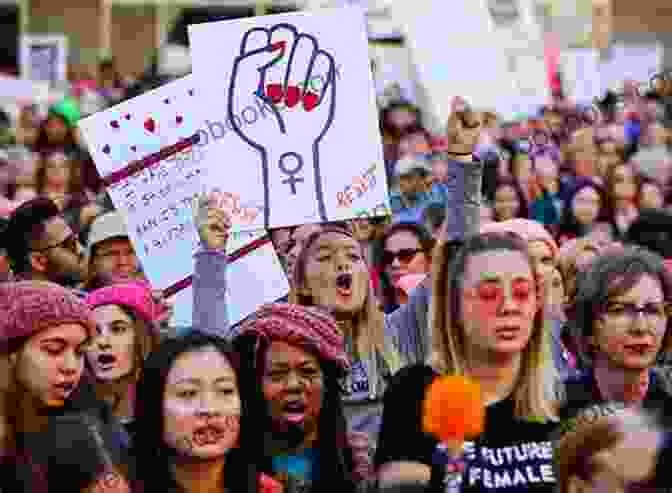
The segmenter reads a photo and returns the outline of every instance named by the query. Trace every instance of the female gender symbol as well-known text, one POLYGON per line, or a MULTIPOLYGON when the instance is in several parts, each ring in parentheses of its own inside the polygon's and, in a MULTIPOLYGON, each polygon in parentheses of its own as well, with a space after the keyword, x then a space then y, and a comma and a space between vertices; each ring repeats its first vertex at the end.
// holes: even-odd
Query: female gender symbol
POLYGON ((283 184, 289 184, 291 188, 291 192, 294 196, 297 194, 296 183, 304 182, 304 178, 296 178, 293 176, 300 172, 304 165, 303 158, 298 154, 294 152, 287 152, 280 157, 279 166, 280 170, 290 177, 282 181, 283 184), (296 165, 295 167, 291 169, 287 167, 285 161, 287 160, 291 160, 295 161, 296 165))

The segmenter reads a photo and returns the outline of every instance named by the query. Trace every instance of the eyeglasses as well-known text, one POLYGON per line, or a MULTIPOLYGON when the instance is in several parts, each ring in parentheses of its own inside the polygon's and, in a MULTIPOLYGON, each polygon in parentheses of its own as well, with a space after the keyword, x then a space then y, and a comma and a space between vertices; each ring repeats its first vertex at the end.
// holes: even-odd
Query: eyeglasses
MULTIPOLYGON (((665 320, 669 317, 670 311, 670 304, 665 302, 656 302, 648 303, 643 306, 638 306, 632 303, 620 303, 612 302, 607 304, 605 314, 609 319, 615 323, 620 323, 626 326, 633 324, 639 313, 643 314, 645 318, 649 323, 656 324, 665 320)), ((663 326, 661 330, 666 329, 663 326)))
MULTIPOLYGON (((499 282, 489 281, 483 281, 474 288, 465 290, 468 295, 477 297, 483 303, 499 305, 504 301, 504 288, 499 282)), ((516 302, 521 303, 528 302, 533 292, 533 285, 532 281, 523 279, 512 281, 511 288, 511 295, 516 302)))
POLYGON ((397 252, 389 251, 384 251, 383 256, 383 264, 387 266, 392 264, 396 258, 400 263, 407 264, 411 262, 415 258, 417 254, 423 251, 422 249, 401 249, 397 252))
POLYGON ((76 235, 72 233, 62 241, 57 244, 48 246, 44 248, 40 249, 31 249, 31 251, 38 252, 44 252, 52 249, 59 248, 64 248, 74 253, 78 253, 79 242, 76 235))

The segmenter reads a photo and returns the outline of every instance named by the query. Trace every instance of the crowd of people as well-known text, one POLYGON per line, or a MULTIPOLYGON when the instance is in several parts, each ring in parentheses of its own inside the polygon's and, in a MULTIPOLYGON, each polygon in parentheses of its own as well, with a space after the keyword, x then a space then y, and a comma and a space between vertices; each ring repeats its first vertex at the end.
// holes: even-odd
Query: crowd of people
POLYGON ((288 295, 231 326, 227 314, 228 293, 241 287, 227 284, 227 243, 232 220, 208 192, 196 197, 192 208, 201 246, 194 256, 193 327, 178 334, 171 325, 172 304, 146 280, 120 211, 114 209, 76 128, 85 96, 93 92, 105 107, 139 92, 126 86, 106 61, 97 82, 73 82, 71 93, 41 116, 35 105, 22 105, 15 122, 5 119, 0 159, 0 492, 304 492, 443 491, 559 491, 567 493, 661 490, 670 488, 672 392, 672 192, 671 126, 666 118, 672 83, 661 77, 646 95, 626 81, 622 95, 611 93, 589 111, 555 91, 551 102, 523 120, 509 121, 456 97, 444 136, 424 129, 421 111, 409 101, 394 101, 379 110, 390 199, 390 214, 324 224, 305 224, 268 231, 291 287, 288 295), (445 375, 465 376, 478 385, 485 406, 483 431, 462 444, 448 465, 438 458, 446 444, 423 427, 423 403, 431 385, 445 375))

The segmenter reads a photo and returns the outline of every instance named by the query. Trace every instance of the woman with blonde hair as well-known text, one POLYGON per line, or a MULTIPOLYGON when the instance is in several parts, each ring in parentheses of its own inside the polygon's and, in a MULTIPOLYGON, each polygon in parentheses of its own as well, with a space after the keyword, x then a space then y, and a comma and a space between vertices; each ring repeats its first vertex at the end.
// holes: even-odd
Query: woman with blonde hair
POLYGON ((440 244, 434 252, 433 293, 431 312, 433 356, 431 366, 415 365, 404 368, 394 376, 384 397, 384 411, 376 459, 380 481, 428 481, 440 466, 435 461, 437 450, 443 445, 422 430, 422 405, 427 387, 440 375, 465 375, 479 383, 486 405, 484 433, 474 442, 466 442, 464 446, 465 466, 461 489, 468 492, 496 491, 552 491, 556 485, 552 470, 550 437, 557 424, 557 404, 547 383, 553 372, 544 322, 542 281, 535 274, 526 244, 511 235, 485 234, 467 239, 464 246, 450 262, 448 246, 440 244))

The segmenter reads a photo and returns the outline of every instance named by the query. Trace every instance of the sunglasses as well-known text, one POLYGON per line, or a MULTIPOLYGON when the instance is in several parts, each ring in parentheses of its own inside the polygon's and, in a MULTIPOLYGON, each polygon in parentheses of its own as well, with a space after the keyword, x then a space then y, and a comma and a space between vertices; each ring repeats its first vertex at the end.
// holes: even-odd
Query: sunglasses
POLYGON ((396 258, 400 263, 404 264, 408 264, 415 258, 418 253, 422 252, 422 249, 401 249, 395 252, 391 251, 384 251, 383 256, 383 264, 387 266, 392 264, 396 258))
MULTIPOLYGON (((504 289, 499 282, 491 281, 483 281, 474 288, 466 291, 470 294, 477 297, 483 303, 500 305, 504 299, 504 289)), ((522 303, 529 301, 533 291, 533 282, 528 280, 517 280, 512 282, 511 291, 511 295, 515 302, 522 303)))

